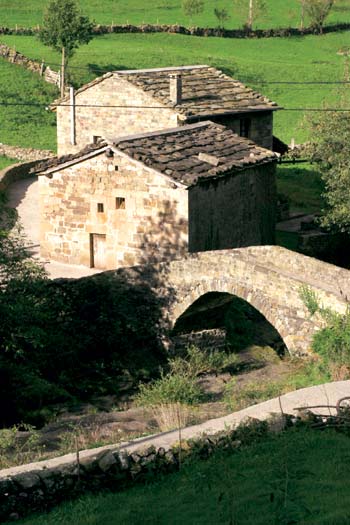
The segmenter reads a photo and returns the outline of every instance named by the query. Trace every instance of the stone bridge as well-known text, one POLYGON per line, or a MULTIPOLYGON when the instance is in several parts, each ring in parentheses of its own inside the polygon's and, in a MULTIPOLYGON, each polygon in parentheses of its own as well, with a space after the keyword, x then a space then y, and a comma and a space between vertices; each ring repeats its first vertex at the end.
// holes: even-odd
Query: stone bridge
MULTIPOLYGON (((322 326, 322 320, 316 315, 311 318, 300 297, 300 288, 304 285, 315 291, 322 305, 339 312, 345 312, 347 305, 347 297, 350 297, 350 271, 320 261, 277 246, 258 246, 231 250, 206 252, 189 255, 185 258, 153 266, 148 281, 155 295, 164 301, 163 312, 167 330, 172 329, 179 318, 186 316, 189 308, 200 298, 199 311, 212 308, 211 297, 219 298, 218 291, 221 295, 223 303, 236 296, 246 301, 256 308, 277 331, 291 354, 304 354, 308 352, 313 333, 322 326)), ((133 269, 121 269, 116 272, 119 276, 131 277, 130 272, 137 272, 137 267, 133 269)))

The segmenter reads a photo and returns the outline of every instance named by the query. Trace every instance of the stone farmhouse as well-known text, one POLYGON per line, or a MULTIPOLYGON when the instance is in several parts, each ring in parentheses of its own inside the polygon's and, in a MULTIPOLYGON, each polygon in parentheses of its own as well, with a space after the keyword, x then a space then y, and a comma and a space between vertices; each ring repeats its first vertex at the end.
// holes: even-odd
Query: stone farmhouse
MULTIPOLYGON (((100 118, 97 113, 84 123, 83 112, 77 120, 77 145, 92 138, 90 134, 102 134, 104 124, 117 137, 106 140, 97 139, 82 151, 54 159, 42 166, 39 178, 41 210, 41 255, 57 261, 107 269, 159 261, 197 251, 235 248, 242 246, 274 243, 276 190, 275 175, 276 154, 235 133, 242 115, 233 115, 229 128, 210 120, 185 125, 177 126, 179 118, 186 115, 178 108, 170 108, 168 93, 164 97, 164 106, 169 105, 167 112, 134 114, 128 126, 126 113, 107 121, 107 112, 100 118), (151 131, 120 137, 122 130, 138 127, 166 127, 172 121, 176 128, 151 131)), ((112 91, 121 102, 138 93, 140 106, 153 99, 145 85, 151 89, 158 74, 117 73, 108 75, 78 93, 79 102, 90 90, 89 101, 97 101, 103 94, 110 98, 112 91), (129 92, 122 91, 121 86, 130 88, 129 92)), ((261 142, 267 142, 267 132, 262 132, 261 121, 268 122, 267 130, 271 131, 273 106, 254 95, 257 109, 252 114, 250 129, 261 142)), ((194 83, 203 78, 203 90, 194 91, 198 105, 204 104, 204 77, 211 85, 210 78, 231 85, 229 80, 212 68, 204 66, 186 70, 185 78, 194 83)), ((211 101, 211 111, 215 113, 215 107, 221 106, 224 100, 221 92, 219 102, 211 101)), ((71 149, 62 136, 61 149, 71 149)), ((188 96, 188 84, 184 81, 184 101, 188 96)), ((253 108, 253 99, 246 103, 253 108)))
POLYGON ((88 144, 96 142, 102 137, 110 136, 114 138, 137 133, 145 133, 209 120, 227 126, 240 136, 251 139, 258 145, 272 150, 273 138, 273 112, 279 108, 277 104, 214 68, 207 65, 198 65, 157 69, 116 71, 110 72, 81 87, 76 92, 71 88, 70 95, 52 104, 51 108, 57 112, 57 142, 59 155, 78 152, 88 144))

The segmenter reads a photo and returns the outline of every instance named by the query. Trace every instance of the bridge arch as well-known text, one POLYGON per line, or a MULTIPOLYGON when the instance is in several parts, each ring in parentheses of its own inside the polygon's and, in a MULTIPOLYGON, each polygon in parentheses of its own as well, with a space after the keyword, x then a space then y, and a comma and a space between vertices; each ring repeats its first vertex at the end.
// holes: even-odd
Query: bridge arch
POLYGON ((199 302, 207 297, 208 299, 207 309, 204 304, 199 307, 201 311, 209 311, 213 306, 211 305, 213 294, 217 294, 216 299, 217 304, 229 305, 236 297, 251 306, 271 325, 278 334, 286 349, 288 349, 287 343, 284 339, 283 323, 276 316, 276 312, 272 311, 269 302, 262 292, 258 290, 253 291, 231 280, 223 280, 213 279, 199 282, 183 300, 183 301, 176 304, 172 312, 170 329, 173 332, 178 324, 199 302))

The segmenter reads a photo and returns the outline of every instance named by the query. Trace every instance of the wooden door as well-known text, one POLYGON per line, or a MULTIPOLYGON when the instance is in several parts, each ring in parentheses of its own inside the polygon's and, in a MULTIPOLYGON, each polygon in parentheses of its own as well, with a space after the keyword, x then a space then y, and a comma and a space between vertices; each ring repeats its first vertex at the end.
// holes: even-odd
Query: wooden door
POLYGON ((100 234, 91 234, 91 267, 99 268, 101 269, 106 268, 106 235, 100 234))

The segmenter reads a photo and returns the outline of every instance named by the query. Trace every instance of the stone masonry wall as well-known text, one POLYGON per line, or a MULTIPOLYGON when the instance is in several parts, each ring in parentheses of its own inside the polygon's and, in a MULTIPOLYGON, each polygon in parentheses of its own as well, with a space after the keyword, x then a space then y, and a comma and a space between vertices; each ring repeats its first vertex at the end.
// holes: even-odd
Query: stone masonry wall
POLYGON ((217 250, 264 244, 275 244, 275 217, 276 197, 275 162, 257 167, 245 170, 222 179, 205 182, 189 189, 189 251, 194 252, 208 250, 217 250))
POLYGON ((273 134, 273 111, 269 112, 253 112, 244 114, 237 116, 234 115, 226 116, 211 117, 210 120, 223 125, 233 130, 236 134, 240 135, 240 120, 246 118, 250 120, 250 128, 249 139, 250 139, 260 146, 272 150, 273 134))
POLYGON ((79 151, 87 144, 92 143, 94 136, 112 137, 111 138, 175 127, 178 125, 176 112, 166 107, 158 109, 162 104, 155 100, 140 89, 128 82, 115 76, 111 76, 98 83, 94 86, 76 95, 76 145, 71 145, 70 140, 71 119, 69 107, 57 106, 57 138, 58 156, 79 151), (93 106, 135 106, 135 108, 125 107, 78 107, 82 105, 93 106))
POLYGON ((105 235, 105 268, 109 269, 164 260, 171 256, 183 256, 187 251, 188 236, 187 229, 187 190, 177 187, 165 177, 122 155, 115 154, 114 158, 108 159, 104 153, 53 174, 51 179, 45 176, 39 176, 41 211, 41 255, 61 262, 91 266, 91 239, 93 234, 105 235), (116 209, 116 198, 125 199, 122 209, 116 209), (103 212, 98 212, 98 204, 103 205, 103 212))

